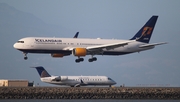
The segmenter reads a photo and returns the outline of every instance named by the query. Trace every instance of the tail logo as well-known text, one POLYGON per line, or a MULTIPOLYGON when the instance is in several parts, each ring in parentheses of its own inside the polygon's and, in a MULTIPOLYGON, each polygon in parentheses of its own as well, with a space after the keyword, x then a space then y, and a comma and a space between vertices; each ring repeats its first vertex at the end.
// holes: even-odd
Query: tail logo
POLYGON ((151 27, 144 27, 143 32, 142 30, 142 35, 145 36, 151 34, 153 28, 151 27))
POLYGON ((41 77, 49 77, 49 74, 44 70, 43 72, 42 70, 41 77))

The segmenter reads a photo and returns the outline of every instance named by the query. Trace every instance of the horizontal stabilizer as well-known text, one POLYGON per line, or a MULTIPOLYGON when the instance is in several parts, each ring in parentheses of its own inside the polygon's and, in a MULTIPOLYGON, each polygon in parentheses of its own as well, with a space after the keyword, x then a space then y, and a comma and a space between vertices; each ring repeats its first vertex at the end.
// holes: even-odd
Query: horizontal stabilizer
POLYGON ((140 45, 139 48, 151 47, 154 46, 158 45, 167 44, 167 42, 162 42, 158 43, 154 43, 150 44, 140 45))

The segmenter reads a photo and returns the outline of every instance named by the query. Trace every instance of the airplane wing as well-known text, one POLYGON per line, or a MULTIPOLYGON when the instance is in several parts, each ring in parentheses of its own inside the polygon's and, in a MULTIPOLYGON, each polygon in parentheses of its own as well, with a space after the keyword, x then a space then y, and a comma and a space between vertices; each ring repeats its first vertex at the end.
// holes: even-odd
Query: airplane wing
POLYGON ((88 83, 84 83, 82 79, 79 81, 82 81, 74 85, 76 87, 80 87, 82 85, 86 85, 88 83))
POLYGON ((80 87, 82 85, 78 84, 75 84, 74 87, 80 87))
MULTIPOLYGON (((127 41, 116 43, 107 44, 95 46, 92 46, 86 47, 87 51, 92 52, 98 52, 103 50, 104 49, 109 50, 120 47, 122 46, 122 47, 126 45, 129 45, 127 44, 135 41, 137 40, 130 40, 128 41, 127 41)), ((71 51, 76 47, 67 47, 62 50, 67 50, 71 51)))
POLYGON ((161 43, 156 43, 148 44, 140 45, 139 48, 151 47, 154 46, 158 45, 167 44, 166 42, 159 42, 161 43))
POLYGON ((128 45, 128 43, 136 41, 134 40, 128 40, 130 41, 126 41, 117 43, 107 44, 95 46, 92 46, 85 48, 89 51, 93 51, 107 49, 105 50, 110 50, 115 48, 122 47, 126 45, 128 45))

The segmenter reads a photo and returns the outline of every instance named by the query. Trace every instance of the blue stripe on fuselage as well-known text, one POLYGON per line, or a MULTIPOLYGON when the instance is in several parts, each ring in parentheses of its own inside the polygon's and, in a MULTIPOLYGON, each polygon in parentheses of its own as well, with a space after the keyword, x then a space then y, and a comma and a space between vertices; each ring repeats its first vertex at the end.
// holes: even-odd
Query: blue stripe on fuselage
POLYGON ((132 52, 119 52, 109 51, 105 51, 104 50, 103 55, 123 55, 131 53, 134 53, 132 52))
MULTIPOLYGON (((58 50, 39 50, 35 49, 37 50, 34 50, 30 49, 32 50, 22 49, 17 49, 25 53, 42 53, 47 54, 58 53, 66 55, 71 55, 72 53, 72 51, 58 50)), ((132 53, 134 52, 122 52, 108 51, 104 51, 103 54, 97 54, 100 55, 122 55, 132 53)))
POLYGON ((26 49, 17 49, 19 50, 26 53, 41 53, 48 54, 55 53, 59 53, 67 55, 69 55, 73 52, 70 51, 58 50, 39 50, 35 49, 37 50, 34 50, 30 49, 32 50, 26 49))

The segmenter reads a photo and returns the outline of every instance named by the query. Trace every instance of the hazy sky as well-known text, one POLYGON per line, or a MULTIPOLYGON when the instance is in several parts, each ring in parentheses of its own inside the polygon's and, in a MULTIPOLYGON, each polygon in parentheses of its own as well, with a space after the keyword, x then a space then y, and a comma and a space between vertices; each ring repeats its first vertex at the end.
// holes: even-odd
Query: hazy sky
MULTIPOLYGON (((80 33, 79 37, 84 38, 101 38, 130 39, 146 22, 152 15, 158 15, 159 17, 151 39, 150 43, 161 42, 169 42, 165 45, 158 46, 154 49, 138 53, 120 56, 95 56, 99 59, 96 62, 90 63, 87 61, 90 56, 86 56, 84 62, 76 64, 74 60, 77 58, 72 55, 61 59, 52 58, 48 55, 28 54, 29 59, 26 61, 23 60, 23 56, 20 51, 14 50, 14 54, 19 54, 17 60, 11 62, 11 66, 15 66, 11 73, 8 77, 6 76, 0 75, 0 77, 5 78, 17 79, 21 78, 24 79, 33 80, 41 85, 48 85, 41 82, 37 73, 34 68, 33 70, 28 67, 33 66, 44 66, 50 74, 57 75, 105 75, 110 77, 116 81, 118 86, 124 84, 127 86, 134 86, 143 85, 148 86, 152 85, 165 86, 180 86, 180 53, 179 55, 180 49, 180 27, 179 29, 180 23, 180 1, 178 0, 0 0, 0 3, 6 3, 10 6, 12 6, 21 11, 25 12, 30 13, 42 20, 47 24, 58 25, 68 29, 71 33, 67 32, 66 37, 72 37, 78 30, 80 33), (18 68, 23 66, 25 68, 18 68)), ((1 73, 7 73, 6 69, 9 65, 1 67, 1 73)), ((61 37, 61 34, 51 34, 43 36, 52 36, 61 37)), ((4 58, 0 58, 2 60, 4 58)))

